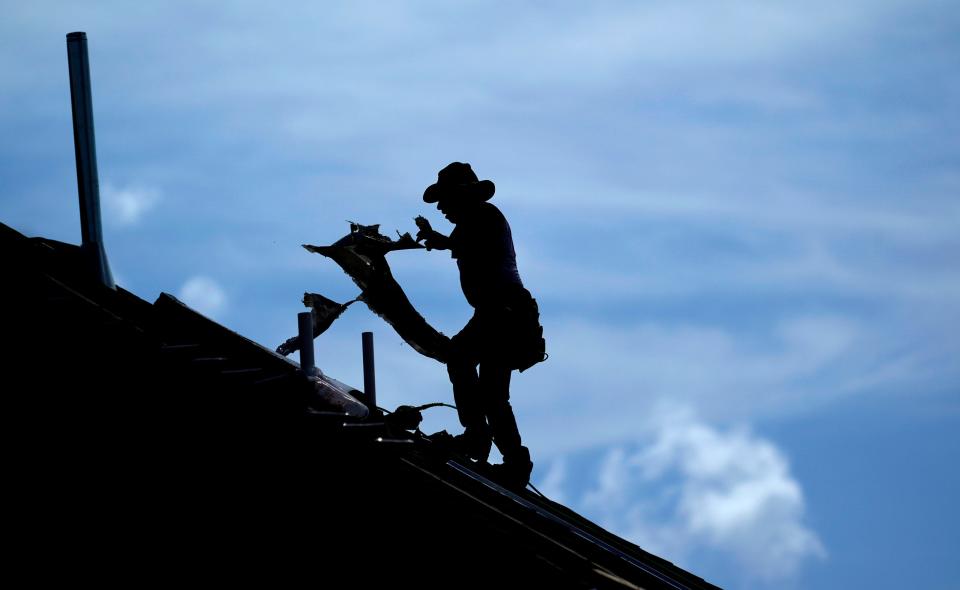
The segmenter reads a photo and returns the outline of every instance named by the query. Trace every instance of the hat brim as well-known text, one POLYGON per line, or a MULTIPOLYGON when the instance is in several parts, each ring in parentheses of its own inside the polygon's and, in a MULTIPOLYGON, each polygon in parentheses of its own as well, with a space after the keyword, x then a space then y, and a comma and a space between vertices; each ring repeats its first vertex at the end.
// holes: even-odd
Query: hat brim
POLYGON ((456 195, 465 196, 468 198, 476 199, 481 202, 487 201, 492 198, 495 192, 495 186, 493 182, 489 180, 484 180, 473 183, 452 185, 436 183, 427 187, 423 195, 424 202, 429 203, 435 203, 446 197, 456 195))

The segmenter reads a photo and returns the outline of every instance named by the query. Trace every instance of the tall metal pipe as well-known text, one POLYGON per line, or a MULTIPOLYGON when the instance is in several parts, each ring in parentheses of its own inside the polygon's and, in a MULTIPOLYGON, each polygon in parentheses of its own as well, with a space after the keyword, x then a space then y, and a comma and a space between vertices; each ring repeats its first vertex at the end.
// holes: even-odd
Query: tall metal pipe
POLYGON ((362 339, 363 368, 364 378, 364 388, 365 400, 372 414, 377 412, 376 391, 375 369, 374 354, 374 341, 372 332, 362 332, 362 339))
POLYGON ((298 313, 298 324, 299 348, 301 369, 309 376, 314 376, 316 372, 314 353, 313 322, 313 313, 309 311, 307 312, 298 313))
POLYGON ((89 67, 86 32, 74 32, 67 35, 67 43, 76 162, 82 234, 81 250, 97 279, 108 288, 115 289, 115 285, 109 265, 103 243, 100 209, 100 200, 89 67))

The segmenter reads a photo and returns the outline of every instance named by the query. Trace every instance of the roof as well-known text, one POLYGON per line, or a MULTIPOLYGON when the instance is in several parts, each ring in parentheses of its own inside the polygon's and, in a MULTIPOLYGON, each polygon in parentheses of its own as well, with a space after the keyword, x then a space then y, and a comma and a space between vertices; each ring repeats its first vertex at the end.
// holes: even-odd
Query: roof
POLYGON ((310 411, 313 388, 297 364, 199 314, 167 293, 150 303, 119 287, 113 291, 87 279, 79 247, 43 238, 29 238, 0 223, 0 247, 10 264, 0 300, 5 332, 0 352, 13 452, 8 471, 8 538, 18 539, 12 560, 37 577, 129 583, 133 580, 224 581, 344 580, 350 586, 642 588, 703 589, 715 586, 605 530, 563 506, 528 491, 510 491, 485 478, 471 462, 445 453, 416 431, 400 430, 374 418, 363 422, 329 412, 310 411))

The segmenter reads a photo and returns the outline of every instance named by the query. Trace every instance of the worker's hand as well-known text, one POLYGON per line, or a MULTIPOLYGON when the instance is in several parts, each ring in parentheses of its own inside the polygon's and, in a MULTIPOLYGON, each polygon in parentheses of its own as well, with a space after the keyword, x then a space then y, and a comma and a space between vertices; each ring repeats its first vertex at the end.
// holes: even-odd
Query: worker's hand
POLYGON ((433 230, 421 230, 416 237, 418 242, 422 241, 427 250, 438 249, 444 249, 446 237, 433 230))
MULTIPOLYGON (((421 233, 426 232, 432 231, 432 228, 429 222, 424 216, 418 216, 413 219, 416 225, 420 231, 418 233, 419 237, 421 233)), ((418 241, 420 238, 418 237, 418 241)))
POLYGON ((432 229, 431 225, 427 219, 421 216, 417 216, 414 220, 419 230, 416 236, 417 243, 423 241, 425 246, 428 251, 434 249, 439 249, 443 248, 446 237, 432 229))

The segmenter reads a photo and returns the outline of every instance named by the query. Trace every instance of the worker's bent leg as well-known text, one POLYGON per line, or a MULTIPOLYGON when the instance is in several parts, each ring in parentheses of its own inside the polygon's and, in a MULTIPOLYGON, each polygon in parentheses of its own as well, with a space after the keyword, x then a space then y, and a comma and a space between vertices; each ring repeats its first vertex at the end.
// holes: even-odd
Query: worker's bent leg
POLYGON ((528 449, 521 444, 521 439, 514 414, 509 399, 510 370, 501 365, 480 363, 480 386, 485 396, 485 404, 488 420, 492 430, 494 441, 503 456, 503 464, 492 466, 490 474, 492 479, 509 488, 522 489, 528 485, 533 466, 528 449))
POLYGON ((509 387, 512 369, 495 363, 484 362, 480 364, 479 386, 484 403, 484 410, 490 425, 494 442, 504 458, 514 454, 521 448, 521 439, 513 409, 509 401, 509 387))

